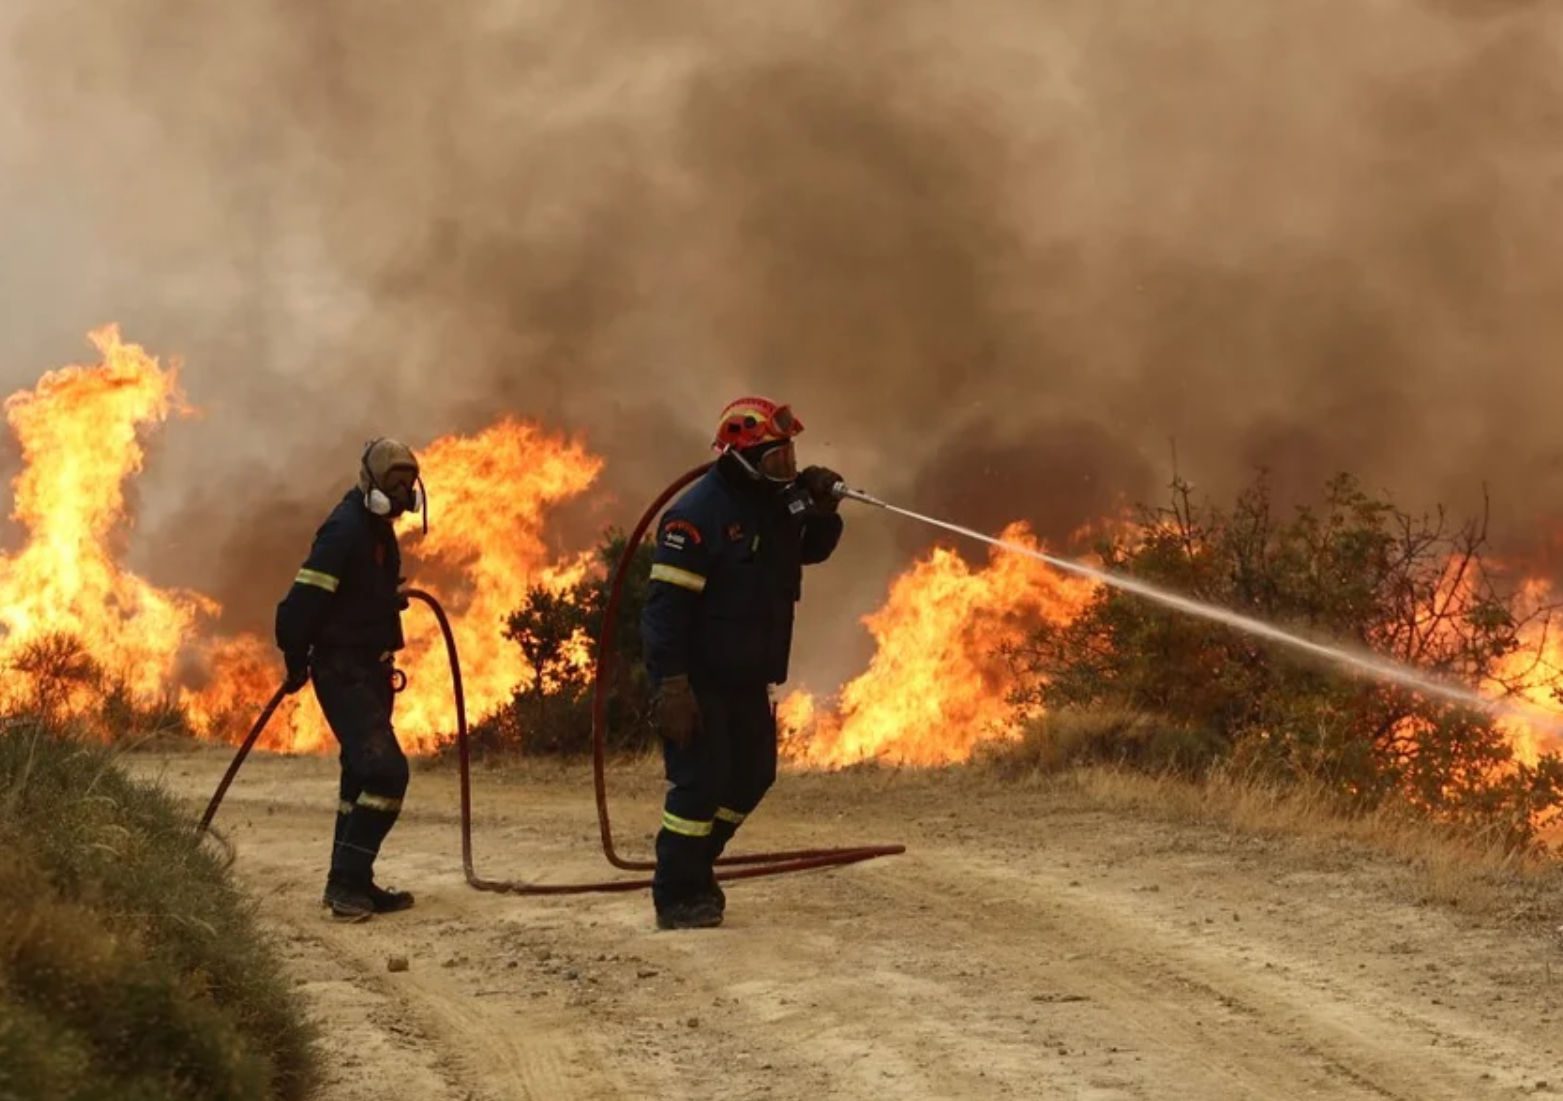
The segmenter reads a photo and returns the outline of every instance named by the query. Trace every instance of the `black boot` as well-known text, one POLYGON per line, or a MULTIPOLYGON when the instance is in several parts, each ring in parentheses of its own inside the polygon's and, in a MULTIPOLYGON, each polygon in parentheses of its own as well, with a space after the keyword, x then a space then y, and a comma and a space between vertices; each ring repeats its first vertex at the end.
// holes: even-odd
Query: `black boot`
MULTIPOLYGON (((372 882, 366 892, 373 905, 373 913, 388 913, 401 911, 411 908, 415 902, 412 892, 381 888, 372 882)), ((322 898, 322 906, 331 906, 333 893, 329 880, 322 898)))
POLYGON ((723 913, 709 896, 703 895, 659 908, 657 912, 657 927, 664 930, 710 928, 722 925, 723 913))
POLYGON ((361 921, 374 914, 408 909, 414 903, 411 893, 384 890, 373 884, 373 864, 381 842, 397 818, 397 809, 387 810, 344 801, 337 817, 331 869, 322 901, 339 921, 361 921))
MULTIPOLYGON (((744 816, 724 807, 718 810, 708 842, 709 857, 713 865, 718 860, 736 832, 744 816)), ((713 868, 709 885, 706 893, 718 910, 725 913, 726 896, 713 868)))
POLYGON ((330 884, 352 884, 367 896, 372 897, 374 866, 381 844, 399 815, 400 800, 362 794, 347 814, 339 815, 339 830, 328 881, 328 902, 330 884))
POLYGON ((333 919, 344 922, 360 922, 368 920, 375 912, 374 899, 367 889, 338 881, 328 881, 322 902, 330 909, 333 919))
POLYGON ((410 909, 414 904, 414 895, 410 892, 383 888, 371 883, 368 892, 376 913, 390 913, 410 909))
MULTIPOLYGON (((358 798, 358 791, 351 787, 349 780, 345 775, 342 779, 342 794, 336 805, 336 822, 331 830, 331 869, 335 867, 338 855, 342 850, 342 834, 347 831, 347 819, 353 812, 353 799, 358 798)), ((320 906, 331 906, 331 877, 329 873, 325 879, 325 889, 320 896, 320 906)))

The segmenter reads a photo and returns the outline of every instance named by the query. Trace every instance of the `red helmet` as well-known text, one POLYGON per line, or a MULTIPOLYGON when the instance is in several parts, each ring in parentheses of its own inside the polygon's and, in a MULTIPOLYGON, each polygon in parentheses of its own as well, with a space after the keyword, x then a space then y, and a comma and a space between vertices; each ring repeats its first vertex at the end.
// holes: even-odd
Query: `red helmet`
POLYGON ((803 431, 804 426, 793 414, 790 406, 777 403, 765 397, 751 396, 737 399, 723 409, 713 443, 713 449, 719 451, 731 449, 742 450, 768 443, 789 440, 803 431))

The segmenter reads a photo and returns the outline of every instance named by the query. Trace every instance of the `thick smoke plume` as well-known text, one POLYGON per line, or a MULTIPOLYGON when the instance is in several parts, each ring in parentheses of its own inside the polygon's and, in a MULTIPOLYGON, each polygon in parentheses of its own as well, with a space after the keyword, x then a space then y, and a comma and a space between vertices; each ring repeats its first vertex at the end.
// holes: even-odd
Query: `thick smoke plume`
MULTIPOLYGON (((1560 518, 1563 283, 1563 9, 1551 4, 1420 0, 1160 3, 1096 0, 861 3, 571 2, 407 3, 12 0, 0 16, 0 312, 0 388, 10 391, 82 353, 81 333, 109 319, 156 352, 180 354, 202 420, 166 430, 142 482, 137 565, 155 581, 206 590, 228 603, 233 626, 262 627, 317 518, 374 433, 424 440, 517 412, 580 435, 608 459, 605 497, 564 516, 559 538, 578 545, 703 454, 712 419, 727 396, 752 389, 790 397, 809 425, 806 453, 879 493, 986 528, 1027 517, 1050 539, 1159 490, 1174 440, 1182 473, 1219 495, 1264 464, 1286 494, 1346 468, 1410 503, 1475 508, 1491 483, 1499 535, 1520 551, 1548 546, 1560 518)), ((847 567, 821 573, 814 592, 825 607, 865 611, 924 536, 864 517, 847 567)), ((805 674, 858 637, 852 616, 812 616, 805 674)))

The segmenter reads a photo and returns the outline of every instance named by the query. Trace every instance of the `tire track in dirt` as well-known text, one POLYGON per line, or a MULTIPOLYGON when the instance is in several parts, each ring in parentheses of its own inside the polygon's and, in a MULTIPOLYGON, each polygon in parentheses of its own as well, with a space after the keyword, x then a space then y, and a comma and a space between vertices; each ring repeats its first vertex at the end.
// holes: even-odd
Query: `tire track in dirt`
MULTIPOLYGON (((1556 943, 1397 898, 1387 873, 1357 858, 1308 863, 1285 846, 1054 805, 1025 793, 946 792, 864 776, 785 781, 747 839, 752 847, 827 843, 843 836, 907 834, 913 851, 896 860, 733 886, 728 925, 710 932, 656 933, 643 895, 524 899, 474 893, 460 881, 451 778, 419 770, 410 811, 386 850, 387 877, 419 892, 418 908, 359 926, 333 926, 316 906, 335 796, 330 761, 259 759, 225 810, 243 879, 263 895, 263 916, 283 934, 293 970, 345 1049, 376 1069, 376 1090, 326 1089, 328 1099, 667 1098, 685 1101, 1062 1097, 1110 1101, 1174 1098, 1480 1099, 1560 1096, 1563 954, 1556 943), (410 972, 386 974, 389 954, 410 956, 410 972)), ((602 878, 589 801, 575 773, 480 777, 479 865, 488 875, 602 878)), ((659 787, 642 769, 614 777, 624 848, 643 850, 659 787)), ((168 777, 176 789, 202 795, 221 765, 175 757, 168 777)))
MULTIPOLYGON (((513 900, 481 897, 450 881, 427 890, 413 911, 360 924, 336 924, 318 904, 319 874, 300 876, 291 839, 303 832, 315 841, 319 814, 281 814, 269 817, 247 842, 245 880, 265 882, 273 893, 261 910, 270 927, 281 930, 290 947, 291 965, 309 987, 322 966, 342 972, 335 981, 350 988, 354 996, 335 996, 324 1013, 329 1060, 365 1066, 369 1080, 361 1096, 381 1101, 393 1097, 495 1101, 591 1101, 635 1095, 625 1078, 611 1068, 613 1053, 599 1048, 588 1016, 569 1000, 540 998, 536 968, 522 971, 516 956, 493 953, 494 929, 504 927, 513 900), (408 970, 391 974, 387 962, 396 955, 408 959, 408 970), (375 1050, 377 1058, 359 1058, 360 1044, 375 1050), (396 1083, 388 1094, 386 1078, 396 1083), (333 1035, 344 1024, 346 1035, 333 1035)), ((321 1096, 356 1098, 358 1088, 334 1069, 321 1096)), ((429 841, 430 826, 417 823, 406 835, 414 843, 429 841)), ((429 869, 433 874, 419 884, 452 878, 429 869)))
POLYGON ((1535 1050, 1516 1034, 1495 1032, 1452 1012, 1412 1008, 1393 1000, 1376 984, 1330 974, 1319 962, 1254 935, 1255 922, 1235 931, 1155 912, 1141 899, 1027 864, 1023 869, 972 859, 967 853, 947 852, 924 855, 945 871, 890 882, 891 891, 905 906, 948 897, 949 884, 960 881, 962 897, 981 922, 946 924, 977 958, 1011 961, 989 980, 988 998, 1027 984, 1066 991, 1074 1037, 1115 1037, 1114 1046, 1144 1054, 1150 1081, 1180 1083, 1159 1096, 1272 1097, 1279 1084, 1301 1096, 1458 1099, 1494 1095, 1549 1077, 1555 1056, 1535 1050), (1027 940, 1037 946, 1035 953, 1016 952, 1027 940))

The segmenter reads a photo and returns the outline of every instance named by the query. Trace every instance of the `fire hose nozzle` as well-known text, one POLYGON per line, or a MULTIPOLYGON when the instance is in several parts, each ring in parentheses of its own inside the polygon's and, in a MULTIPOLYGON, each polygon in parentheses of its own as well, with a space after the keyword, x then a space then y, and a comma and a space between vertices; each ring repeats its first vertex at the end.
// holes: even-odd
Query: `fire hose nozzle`
POLYGON ((880 508, 886 508, 889 506, 885 502, 863 491, 850 487, 844 482, 837 482, 832 488, 833 495, 838 499, 849 499, 880 508))

